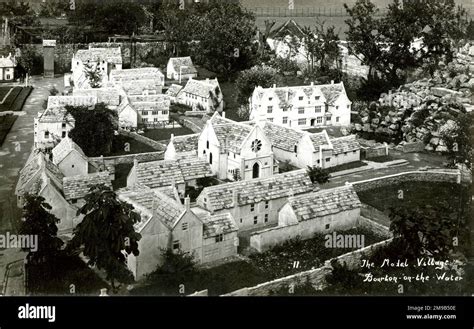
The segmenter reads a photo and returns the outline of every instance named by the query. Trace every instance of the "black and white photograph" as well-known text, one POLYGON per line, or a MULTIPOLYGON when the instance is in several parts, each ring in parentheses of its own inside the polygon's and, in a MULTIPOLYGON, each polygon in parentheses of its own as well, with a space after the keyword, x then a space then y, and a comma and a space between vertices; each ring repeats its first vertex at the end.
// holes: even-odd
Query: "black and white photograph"
POLYGON ((359 302, 380 297, 395 301, 410 297, 443 297, 439 302, 405 303, 395 317, 404 323, 432 328, 431 322, 455 329, 460 318, 474 328, 474 234, 472 174, 474 123, 474 1, 463 0, 0 0, 0 304, 16 301, 12 311, 0 311, 17 320, 16 325, 0 321, 0 329, 52 325, 61 317, 58 304, 89 299, 106 304, 112 300, 133 307, 133 300, 162 301, 173 300, 174 305, 234 300, 245 309, 249 300, 308 303, 334 300, 359 302), (470 308, 449 302, 452 297, 471 301, 470 308))

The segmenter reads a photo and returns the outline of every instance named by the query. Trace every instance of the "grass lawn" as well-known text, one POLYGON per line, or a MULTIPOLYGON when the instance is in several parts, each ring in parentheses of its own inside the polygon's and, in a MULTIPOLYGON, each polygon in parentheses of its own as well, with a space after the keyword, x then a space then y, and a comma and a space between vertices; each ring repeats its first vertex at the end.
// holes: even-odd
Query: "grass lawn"
POLYGON ((145 144, 139 142, 129 137, 121 135, 114 136, 114 138, 111 153, 106 156, 116 156, 132 154, 143 153, 154 152, 158 151, 153 148, 145 144), (127 142, 129 146, 129 149, 126 148, 127 142))
POLYGON ((368 164, 361 161, 354 161, 356 162, 352 162, 340 165, 333 167, 327 168, 328 172, 332 173, 345 170, 357 168, 365 166, 369 165, 368 164))
MULTIPOLYGON (((347 249, 326 248, 324 234, 319 234, 308 240, 291 240, 264 253, 251 255, 249 261, 236 261, 211 268, 201 269, 176 282, 170 283, 169 279, 163 280, 156 278, 145 285, 136 288, 131 291, 131 295, 179 295, 179 285, 183 284, 185 288, 185 294, 190 294, 196 291, 208 289, 209 295, 220 295, 246 287, 251 287, 261 283, 320 266, 326 260, 353 250, 347 249), (293 268, 293 261, 300 261, 298 269, 293 268)), ((365 246, 383 239, 370 232, 359 229, 352 229, 343 232, 349 234, 365 234, 365 246)))
POLYGON ((124 187, 126 187, 127 183, 127 177, 130 171, 133 166, 133 164, 124 163, 122 164, 117 164, 115 167, 115 179, 112 183, 114 190, 124 187))
POLYGON ((99 296, 101 288, 109 288, 109 285, 105 282, 77 256, 61 255, 54 260, 52 264, 48 263, 41 266, 30 266, 28 272, 28 289, 31 294, 36 295, 66 295, 70 294, 71 284, 73 284, 75 289, 75 295, 92 295, 99 296))
POLYGON ((379 162, 377 163, 389 162, 395 160, 395 158, 394 158, 389 155, 388 156, 384 155, 386 156, 382 156, 366 159, 368 161, 379 162))
POLYGON ((143 135, 147 137, 156 141, 161 141, 168 140, 171 138, 171 134, 174 134, 176 136, 186 135, 190 134, 194 134, 194 132, 190 129, 185 127, 182 127, 178 128, 170 128, 154 129, 150 129, 146 131, 143 135))
POLYGON ((0 87, 0 103, 7 94, 13 87, 0 87))
POLYGON ((12 126, 17 118, 17 116, 13 115, 3 115, 5 116, 0 116, 0 146, 2 145, 6 137, 12 126))
MULTIPOLYGON (((14 87, 12 91, 7 98, 3 104, 0 104, 0 112, 9 111, 19 111, 21 110, 26 99, 29 95, 31 93, 32 87, 14 87)), ((10 87, 0 87, 1 92, 0 93, 4 93, 4 97, 8 91, 10 87), (7 89, 8 88, 8 90, 4 90, 7 89)), ((0 100, 4 98, 1 96, 0 100)))
POLYGON ((445 201, 455 209, 459 209, 459 198, 461 193, 466 194, 466 188, 453 183, 441 182, 404 182, 399 184, 386 186, 365 191, 357 192, 361 202, 372 206, 382 211, 388 211, 390 207, 403 207, 412 209, 416 207, 428 205, 436 206, 445 201), (403 191, 403 199, 399 198, 399 191, 403 191))

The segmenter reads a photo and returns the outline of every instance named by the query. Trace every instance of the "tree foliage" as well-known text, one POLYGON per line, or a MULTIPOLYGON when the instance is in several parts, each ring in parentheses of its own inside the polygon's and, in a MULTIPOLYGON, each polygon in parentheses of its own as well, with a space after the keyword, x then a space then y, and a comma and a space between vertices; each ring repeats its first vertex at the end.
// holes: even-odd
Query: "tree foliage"
POLYGON ((111 149, 116 125, 118 120, 116 112, 108 109, 106 105, 102 103, 98 103, 95 107, 93 111, 84 106, 79 106, 75 107, 71 106, 66 106, 67 112, 71 114, 75 121, 73 129, 69 132, 69 136, 80 146, 87 156, 96 156, 105 155, 109 153, 111 149))
POLYGON ((141 237, 139 233, 135 232, 134 225, 140 221, 140 215, 134 211, 133 206, 117 199, 116 193, 103 184, 91 186, 89 194, 85 198, 85 205, 78 210, 78 215, 84 215, 82 222, 78 224, 74 231, 74 236, 70 243, 70 248, 82 248, 84 254, 89 260, 88 264, 92 266, 96 265, 100 269, 106 270, 107 278, 113 287, 115 280, 126 283, 131 280, 131 274, 126 267, 126 255, 132 254, 138 256, 139 252, 138 247, 138 242, 141 237))
POLYGON ((100 88, 101 86, 102 77, 102 73, 100 70, 99 63, 96 64, 98 65, 89 64, 85 64, 84 67, 84 73, 90 84, 91 88, 100 88))
POLYGON ((454 126, 450 130, 442 131, 441 134, 448 150, 447 154, 448 158, 448 166, 454 167, 458 164, 465 165, 467 169, 472 170, 472 161, 474 154, 472 139, 473 114, 469 113, 465 113, 460 115, 456 118, 454 126))
POLYGON ((2 2, 0 5, 0 16, 5 17, 9 19, 9 23, 13 26, 36 26, 40 24, 33 10, 27 2, 12 0, 7 1, 9 2, 2 2))
POLYGON ((43 197, 31 194, 27 194, 24 196, 25 202, 23 209, 23 219, 19 230, 19 234, 24 235, 33 235, 37 236, 37 250, 33 252, 28 249, 22 249, 25 251, 30 251, 29 255, 30 259, 33 263, 44 263, 54 258, 57 254, 63 244, 62 240, 57 237, 58 228, 56 227, 60 220, 54 215, 49 212, 53 208, 47 203, 43 197))
POLYGON ((307 168, 307 172, 312 182, 315 183, 323 184, 329 182, 330 177, 330 173, 326 169, 316 166, 308 166, 307 168))
POLYGON ((264 64, 262 65, 258 65, 246 70, 240 72, 237 78, 235 83, 236 89, 236 103, 243 105, 249 105, 249 100, 255 88, 259 86, 266 88, 271 87, 275 84, 276 85, 280 84, 281 80, 276 69, 275 69, 264 64))

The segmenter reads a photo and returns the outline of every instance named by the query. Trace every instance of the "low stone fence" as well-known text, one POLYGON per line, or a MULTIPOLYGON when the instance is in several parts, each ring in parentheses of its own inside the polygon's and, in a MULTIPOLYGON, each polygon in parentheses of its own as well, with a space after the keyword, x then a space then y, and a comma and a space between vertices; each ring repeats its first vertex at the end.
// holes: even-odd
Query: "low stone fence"
POLYGON ((390 185, 393 185, 409 181, 443 182, 459 183, 461 177, 459 169, 432 169, 434 170, 404 172, 396 174, 362 181, 347 183, 352 185, 357 192, 369 190, 390 185))
POLYGON ((181 116, 179 120, 180 120, 179 123, 184 126, 190 129, 195 133, 199 133, 202 131, 202 127, 198 125, 192 121, 185 118, 186 117, 181 116))
POLYGON ((183 114, 186 116, 191 117, 201 117, 207 114, 207 111, 187 111, 183 114))
POLYGON ((125 130, 119 130, 119 134, 129 137, 139 142, 147 145, 153 148, 158 151, 163 151, 166 149, 166 145, 163 144, 159 142, 134 132, 132 132, 125 130))
POLYGON ((425 144, 421 141, 419 142, 408 142, 404 144, 403 143, 402 150, 405 153, 417 152, 421 152, 424 151, 425 147, 425 144))
POLYGON ((243 288, 224 295, 222 296, 267 296, 276 291, 282 289, 289 289, 308 282, 316 289, 324 289, 327 285, 325 277, 332 271, 331 263, 333 259, 341 264, 345 263, 349 268, 353 269, 360 266, 360 260, 373 254, 374 251, 381 247, 385 246, 390 243, 393 239, 388 239, 369 246, 340 256, 326 261, 322 267, 306 271, 260 284, 256 286, 243 288))
MULTIPOLYGON (((374 233, 375 234, 388 239, 393 237, 393 235, 390 231, 388 227, 368 218, 361 216, 359 219, 358 223, 358 227, 368 230, 374 233)), ((382 213, 382 214, 386 216, 386 215, 382 213)), ((387 219, 388 221, 388 217, 387 215, 387 219)))
POLYGON ((378 147, 363 148, 361 151, 361 155, 363 159, 369 159, 384 156, 388 155, 388 149, 384 146, 376 146, 378 147))
POLYGON ((119 164, 132 164, 136 158, 140 162, 147 162, 154 161, 163 160, 164 156, 164 151, 156 151, 158 152, 153 152, 134 154, 123 155, 119 156, 101 157, 89 157, 89 161, 95 163, 93 164, 101 165, 105 164, 107 166, 112 166, 114 167, 119 164))

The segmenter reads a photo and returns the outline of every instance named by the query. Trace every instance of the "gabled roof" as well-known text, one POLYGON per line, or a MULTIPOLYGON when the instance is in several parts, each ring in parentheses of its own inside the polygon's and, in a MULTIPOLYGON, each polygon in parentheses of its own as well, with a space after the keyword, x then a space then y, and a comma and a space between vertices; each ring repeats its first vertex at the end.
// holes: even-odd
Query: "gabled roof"
POLYGON ((298 144, 306 132, 297 129, 276 124, 266 121, 263 129, 266 136, 271 140, 272 146, 283 150, 293 152, 295 145, 299 145, 298 144))
POLYGON ((16 186, 15 195, 22 195, 26 193, 31 193, 35 194, 39 193, 41 186, 46 183, 51 182, 55 188, 61 191, 62 189, 62 183, 63 175, 57 167, 52 162, 48 160, 45 154, 40 151, 36 150, 31 153, 29 160, 21 170, 19 174, 19 178, 16 186), (49 182, 44 182, 45 178, 49 182), (30 189, 27 189, 28 185, 30 189))
POLYGON ((195 68, 193 63, 191 57, 187 56, 189 57, 173 57, 169 59, 169 62, 172 66, 175 72, 180 72, 180 69, 182 74, 196 74, 197 72, 196 68, 195 68))
POLYGON ((14 61, 11 57, 12 56, 5 57, 1 56, 3 57, 0 57, 0 67, 3 68, 12 68, 16 66, 15 62, 14 61))
POLYGON ((164 79, 164 76, 160 69, 153 67, 145 67, 143 68, 138 68, 118 70, 112 70, 110 73, 110 81, 114 83, 125 82, 130 82, 144 80, 155 80, 161 84, 162 79, 164 79))
POLYGON ((91 174, 66 177, 63 178, 63 190, 66 200, 77 199, 84 198, 89 192, 91 186, 98 184, 103 184, 112 189, 111 179, 108 171, 102 171, 104 172, 93 173, 91 174))
POLYGON ((197 134, 193 134, 177 136, 173 136, 170 140, 170 143, 172 143, 175 149, 176 153, 187 152, 195 152, 198 148, 198 143, 200 135, 199 133, 197 134))
POLYGON ((314 187, 305 169, 271 176, 273 177, 234 182, 217 185, 204 188, 198 198, 198 202, 203 205, 210 211, 217 211, 223 209, 228 209, 234 207, 234 197, 236 198, 239 206, 247 205, 253 203, 264 201, 268 201, 308 192, 313 191, 314 187))
POLYGON ((66 108, 55 107, 53 108, 48 108, 44 111, 39 113, 38 116, 38 122, 45 123, 50 123, 65 122, 65 121, 69 122, 73 122, 75 121, 73 117, 70 113, 67 113, 66 108))
POLYGON ((177 160, 164 160, 138 163, 138 167, 134 167, 137 179, 137 183, 145 185, 151 188, 155 188, 173 185, 174 184, 181 184, 187 181, 199 178, 212 176, 212 172, 210 166, 204 159, 200 159, 196 157, 190 157, 177 160))
POLYGON ((289 204, 296 216, 299 222, 308 220, 312 220, 329 215, 334 215, 346 211, 362 207, 356 192, 352 186, 344 186, 331 189, 317 191, 288 198, 289 204))
POLYGON ((169 96, 161 94, 155 95, 132 95, 128 96, 130 104, 134 109, 139 110, 169 110, 170 104, 170 100, 169 96))
POLYGON ((143 79, 145 80, 127 81, 116 82, 116 85, 121 87, 125 91, 127 95, 142 95, 146 91, 157 91, 161 88, 161 84, 160 80, 152 79, 143 79))
POLYGON ((361 147, 358 141, 357 140, 355 135, 348 135, 350 136, 341 137, 332 139, 331 142, 333 146, 334 150, 333 151, 334 154, 339 154, 356 150, 359 150, 361 147))
POLYGON ((74 88, 73 92, 73 96, 95 97, 97 103, 104 103, 110 106, 119 106, 121 99, 119 90, 112 88, 98 88, 80 89, 74 88))
POLYGON ((78 50, 75 55, 73 59, 80 60, 84 63, 89 61, 92 62, 96 62, 105 60, 106 62, 111 63, 118 64, 122 64, 121 47, 115 47, 113 48, 94 48, 78 50))
POLYGON ((310 134, 309 133, 309 137, 313 145, 315 152, 319 152, 320 148, 324 146, 324 149, 332 149, 332 145, 327 134, 325 130, 323 132, 310 134))
POLYGON ((238 228, 231 214, 229 213, 220 213, 222 214, 207 215, 199 217, 204 224, 203 227, 203 238, 211 238, 216 236, 220 234, 226 234, 238 231, 238 228))
POLYGON ((74 151, 74 150, 78 152, 85 161, 87 161, 87 157, 84 153, 82 149, 68 136, 66 136, 66 137, 62 139, 60 143, 55 146, 52 151, 53 159, 53 163, 57 165, 64 160, 64 159, 70 152, 74 151))
POLYGON ((270 32, 269 38, 276 39, 282 39, 289 35, 290 36, 294 36, 300 38, 306 37, 302 30, 301 26, 292 19, 290 19, 278 27, 274 29, 270 32))
POLYGON ((223 118, 216 112, 214 114, 208 122, 212 127, 215 133, 221 147, 225 147, 228 150, 239 154, 241 150, 244 141, 254 128, 250 125, 223 118))
POLYGON ((188 93, 204 98, 209 98, 211 93, 214 94, 216 89, 219 85, 217 78, 213 79, 199 80, 189 79, 186 84, 184 88, 179 93, 188 93))
POLYGON ((68 105, 73 106, 85 106, 89 107, 97 105, 97 97, 94 95, 73 95, 71 96, 49 96, 48 101, 47 108, 60 107, 64 107, 68 105))
POLYGON ((334 84, 332 84, 320 85, 321 91, 326 99, 326 103, 328 104, 332 104, 338 99, 340 95, 344 93, 345 95, 345 90, 344 86, 342 82, 334 84))
POLYGON ((171 97, 176 97, 182 89, 183 87, 180 85, 176 84, 172 84, 168 89, 166 92, 166 95, 169 95, 171 97))

